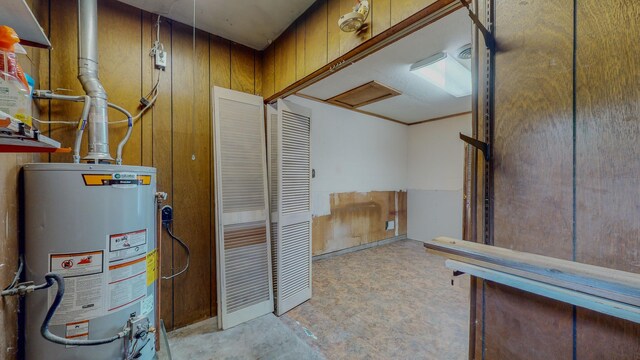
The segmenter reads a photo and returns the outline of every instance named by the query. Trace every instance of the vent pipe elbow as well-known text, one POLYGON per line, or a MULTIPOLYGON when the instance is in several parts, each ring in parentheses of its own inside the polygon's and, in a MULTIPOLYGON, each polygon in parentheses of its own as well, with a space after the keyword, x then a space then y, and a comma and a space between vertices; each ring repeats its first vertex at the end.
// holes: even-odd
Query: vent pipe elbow
POLYGON ((91 99, 91 105, 88 122, 89 144, 89 151, 84 160, 96 162, 113 160, 109 152, 108 125, 108 102, 106 92, 99 79, 98 72, 98 27, 97 0, 78 0, 78 78, 82 85, 85 92, 91 99))

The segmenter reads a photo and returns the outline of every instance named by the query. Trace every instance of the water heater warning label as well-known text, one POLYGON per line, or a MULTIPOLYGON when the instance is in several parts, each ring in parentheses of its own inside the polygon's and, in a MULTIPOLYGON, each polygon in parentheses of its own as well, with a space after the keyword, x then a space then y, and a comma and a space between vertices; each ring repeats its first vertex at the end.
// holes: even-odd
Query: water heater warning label
POLYGON ((142 299, 146 296, 147 290, 146 281, 147 277, 146 272, 146 255, 141 256, 141 257, 117 263, 110 263, 108 276, 109 280, 108 284, 109 300, 108 311, 114 311, 134 303, 142 299))
POLYGON ((134 257, 147 252, 147 230, 145 229, 125 233, 109 235, 109 260, 114 261, 134 257))
MULTIPOLYGON (((63 299, 51 322, 54 325, 61 325, 82 320, 88 320, 104 315, 104 302, 105 291, 104 282, 104 251, 94 251, 93 252, 54 254, 49 254, 49 271, 58 273, 65 278, 65 291, 63 299)), ((49 289, 48 296, 49 306, 53 302, 58 288, 54 286, 49 289)))

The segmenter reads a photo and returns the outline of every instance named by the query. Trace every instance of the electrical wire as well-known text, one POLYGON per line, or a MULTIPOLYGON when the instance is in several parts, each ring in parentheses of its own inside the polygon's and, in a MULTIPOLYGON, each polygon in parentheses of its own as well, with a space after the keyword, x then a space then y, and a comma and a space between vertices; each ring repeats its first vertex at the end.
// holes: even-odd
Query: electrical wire
POLYGON ((16 272, 13 280, 10 285, 3 289, 2 294, 3 296, 7 295, 9 291, 15 288, 15 287, 18 283, 21 275, 24 268, 24 259, 22 255, 20 255, 19 258, 19 264, 17 272, 16 272))
POLYGON ((180 275, 188 270, 190 263, 190 250, 188 246, 179 238, 175 236, 172 232, 168 223, 165 223, 165 228, 168 233, 171 237, 171 238, 179 243, 181 247, 183 247, 186 253, 187 257, 186 264, 184 268, 178 272, 169 276, 162 276, 162 279, 167 280, 169 280, 180 275))

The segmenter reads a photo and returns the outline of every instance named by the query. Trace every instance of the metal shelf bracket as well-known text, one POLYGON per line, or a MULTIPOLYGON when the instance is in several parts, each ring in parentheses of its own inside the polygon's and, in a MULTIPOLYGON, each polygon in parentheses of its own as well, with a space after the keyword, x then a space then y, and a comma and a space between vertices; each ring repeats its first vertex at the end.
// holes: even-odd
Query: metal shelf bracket
POLYGON ((468 14, 472 21, 482 34, 486 45, 488 49, 489 49, 493 52, 495 48, 495 39, 493 35, 482 23, 478 17, 471 9, 469 5, 466 0, 460 0, 460 3, 468 10, 468 14))
POLYGON ((486 161, 490 161, 490 148, 488 144, 486 143, 471 137, 465 135, 459 132, 459 136, 461 140, 478 149, 482 152, 486 161))

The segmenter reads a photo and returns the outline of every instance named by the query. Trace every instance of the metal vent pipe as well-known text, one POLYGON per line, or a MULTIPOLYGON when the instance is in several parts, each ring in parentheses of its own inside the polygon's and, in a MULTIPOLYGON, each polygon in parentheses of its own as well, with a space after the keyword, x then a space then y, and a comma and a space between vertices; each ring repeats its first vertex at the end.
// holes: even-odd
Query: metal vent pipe
POLYGON ((88 121, 89 143, 89 150, 87 155, 84 159, 98 163, 102 160, 108 161, 113 160, 109 152, 107 95, 98 77, 98 29, 97 0, 78 0, 78 78, 82 85, 84 90, 91 99, 91 107, 88 121))

